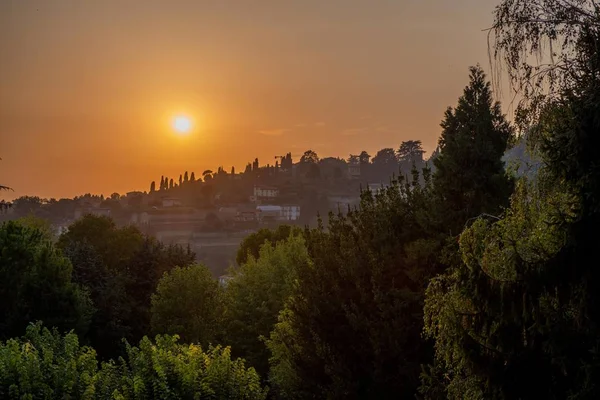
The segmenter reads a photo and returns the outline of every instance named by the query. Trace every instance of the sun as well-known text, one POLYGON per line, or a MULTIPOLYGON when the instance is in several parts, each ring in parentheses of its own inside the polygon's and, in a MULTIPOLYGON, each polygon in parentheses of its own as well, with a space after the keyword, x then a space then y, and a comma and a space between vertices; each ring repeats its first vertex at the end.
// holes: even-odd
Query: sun
POLYGON ((181 115, 173 118, 172 124, 173 128, 177 133, 182 134, 186 134, 190 132, 192 127, 192 122, 190 118, 186 116, 181 116, 181 115))

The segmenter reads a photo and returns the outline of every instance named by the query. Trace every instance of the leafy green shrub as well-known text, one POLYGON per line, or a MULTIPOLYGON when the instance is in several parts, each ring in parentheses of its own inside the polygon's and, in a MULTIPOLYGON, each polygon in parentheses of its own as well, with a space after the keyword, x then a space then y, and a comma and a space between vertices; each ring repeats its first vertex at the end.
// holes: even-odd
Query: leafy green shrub
POLYGON ((77 335, 71 332, 62 337, 55 328, 52 332, 38 324, 28 326, 25 337, 18 339, 12 339, 0 344, 0 399, 40 399, 59 398, 86 399, 93 398, 94 380, 98 369, 95 350, 87 347, 80 347, 77 335))
POLYGON ((26 336, 19 339, 12 339, 0 344, 0 399, 110 399, 136 400, 149 399, 266 399, 266 390, 261 387, 258 374, 251 368, 247 369, 241 359, 231 360, 229 348, 211 347, 206 353, 197 345, 177 344, 177 336, 156 336, 156 343, 144 337, 137 348, 127 345, 127 356, 116 361, 103 362, 99 368, 95 351, 88 347, 80 347, 77 336, 72 332, 61 336, 56 329, 50 331, 39 323, 27 328, 26 336))
POLYGON ((47 324, 62 330, 74 329, 80 334, 85 334, 88 329, 93 308, 88 293, 72 281, 72 265, 53 244, 48 232, 25 222, 8 221, 0 226, 0 339, 7 339, 21 334, 31 321, 42 320, 47 324))
POLYGON ((125 399, 192 399, 203 398, 226 399, 266 399, 266 389, 261 388, 259 376, 252 368, 246 370, 243 359, 231 360, 229 347, 209 347, 208 352, 203 352, 200 346, 177 344, 177 336, 158 335, 154 344, 147 338, 142 339, 139 348, 127 346, 127 361, 120 359, 118 363, 104 363, 99 374, 105 376, 104 382, 113 382, 113 377, 120 372, 124 372, 114 393, 125 399))
POLYGON ((208 268, 202 265, 195 265, 181 268, 178 267, 169 272, 165 273, 158 283, 156 291, 152 296, 151 320, 152 332, 156 334, 177 334, 186 342, 198 343, 205 346, 214 341, 222 313, 222 294, 217 280, 213 278, 208 268))

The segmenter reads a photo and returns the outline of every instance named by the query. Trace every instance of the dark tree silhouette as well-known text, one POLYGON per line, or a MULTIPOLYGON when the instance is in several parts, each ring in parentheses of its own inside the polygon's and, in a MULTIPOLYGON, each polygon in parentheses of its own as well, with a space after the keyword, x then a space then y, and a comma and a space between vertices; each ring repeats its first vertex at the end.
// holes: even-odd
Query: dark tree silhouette
POLYGON ((422 148, 422 142, 419 140, 410 140, 402 142, 402 143, 398 150, 398 157, 399 161, 418 164, 423 162, 423 155, 425 152, 422 148))
POLYGON ((319 162, 319 158, 316 152, 312 150, 309 150, 305 151, 300 160, 300 163, 305 164, 316 164, 319 162))

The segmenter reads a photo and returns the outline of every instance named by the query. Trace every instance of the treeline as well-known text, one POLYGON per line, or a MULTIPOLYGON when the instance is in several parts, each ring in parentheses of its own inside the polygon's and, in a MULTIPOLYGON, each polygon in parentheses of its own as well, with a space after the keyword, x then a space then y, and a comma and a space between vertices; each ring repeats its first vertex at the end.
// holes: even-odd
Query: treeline
POLYGON ((94 354, 88 347, 80 348, 74 335, 60 336, 31 325, 23 339, 9 339, 0 346, 0 391, 6 397, 45 397, 102 398, 104 392, 125 398, 216 398, 347 399, 445 398, 460 399, 599 399, 600 277, 594 261, 600 240, 595 232, 600 221, 600 173, 597 160, 600 137, 600 16, 592 1, 505 0, 497 9, 494 30, 498 60, 507 61, 509 75, 523 97, 515 127, 506 120, 480 67, 470 68, 470 81, 456 105, 445 112, 434 172, 427 165, 375 193, 363 191, 360 206, 346 213, 329 215, 328 222, 312 229, 282 227, 275 231, 262 230, 243 241, 238 257, 241 267, 232 270, 229 280, 220 284, 182 248, 155 247, 129 228, 118 229, 102 218, 87 217, 58 240, 57 249, 40 228, 21 222, 6 223, 0 230, 0 295, 7 296, 0 304, 3 338, 21 335, 29 321, 43 320, 45 325, 75 330, 82 341, 92 343, 108 358, 123 357, 118 361, 108 361, 85 369, 78 354, 94 354), (502 158, 518 131, 527 133, 528 144, 543 163, 534 178, 507 175, 502 158), (536 51, 544 39, 565 40, 559 68, 529 65, 528 51, 536 51), (115 346, 103 348, 100 340, 86 332, 96 320, 98 329, 115 329, 115 336, 105 332, 115 346), (144 333, 180 335, 183 341, 201 346, 180 346, 172 336, 158 336, 154 342, 138 337, 144 333), (118 335, 141 342, 139 348, 116 345, 118 335), (105 285, 81 278, 97 271, 104 275, 105 285), (217 359, 222 367, 209 371, 217 359), (540 90, 552 87, 551 97, 540 90), (230 358, 244 357, 247 364, 230 358))
MULTIPOLYGON (((291 152, 277 157, 274 165, 268 164, 261 166, 257 157, 252 163, 248 163, 241 176, 261 180, 268 180, 278 175, 292 176, 294 165, 297 167, 296 178, 312 180, 324 179, 339 180, 350 178, 348 170, 349 166, 358 166, 359 170, 356 177, 369 182, 373 181, 383 183, 387 183, 392 176, 409 174, 413 165, 420 169, 425 165, 424 152, 421 140, 403 141, 398 149, 384 148, 380 150, 372 157, 366 150, 357 155, 351 153, 347 159, 336 157, 320 158, 314 150, 308 150, 303 153, 295 165, 291 152)), ((231 167, 229 174, 223 167, 218 167, 217 171, 205 170, 200 177, 196 178, 194 171, 189 175, 187 170, 179 176, 179 180, 162 175, 158 187, 155 180, 150 183, 150 193, 182 187, 190 183, 203 182, 210 183, 213 179, 236 174, 235 167, 231 167)), ((438 153, 436 151, 429 160, 432 161, 438 153)))

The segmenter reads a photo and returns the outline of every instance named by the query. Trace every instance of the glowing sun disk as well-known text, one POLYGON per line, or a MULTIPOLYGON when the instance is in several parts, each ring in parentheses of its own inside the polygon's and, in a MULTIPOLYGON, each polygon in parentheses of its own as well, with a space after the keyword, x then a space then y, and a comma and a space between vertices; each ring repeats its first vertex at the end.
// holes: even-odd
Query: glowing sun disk
POLYGON ((173 119, 173 126, 174 130, 178 133, 183 134, 189 133, 192 127, 192 123, 191 119, 185 116, 178 116, 173 119))

